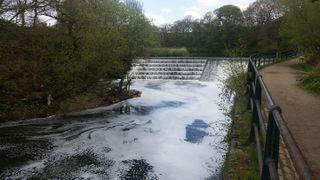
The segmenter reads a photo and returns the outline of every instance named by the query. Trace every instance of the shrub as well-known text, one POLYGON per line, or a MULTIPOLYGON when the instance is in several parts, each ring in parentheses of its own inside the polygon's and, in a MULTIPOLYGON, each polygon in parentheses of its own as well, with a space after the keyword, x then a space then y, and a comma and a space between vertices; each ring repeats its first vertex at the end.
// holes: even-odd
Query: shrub
POLYGON ((301 82, 300 84, 303 88, 313 92, 319 95, 320 95, 320 73, 318 72, 319 73, 315 72, 311 72, 313 73, 308 74, 301 82))
POLYGON ((149 55, 153 57, 186 57, 190 56, 190 54, 186 48, 151 48, 153 49, 149 49, 149 55))

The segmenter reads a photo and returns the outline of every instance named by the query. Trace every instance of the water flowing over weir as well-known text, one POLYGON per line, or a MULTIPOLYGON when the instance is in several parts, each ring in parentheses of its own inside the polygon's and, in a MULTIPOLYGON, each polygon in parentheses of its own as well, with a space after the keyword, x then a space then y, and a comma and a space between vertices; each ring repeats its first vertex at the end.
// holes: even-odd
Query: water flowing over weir
POLYGON ((133 67, 131 73, 133 79, 156 80, 154 79, 169 80, 191 80, 212 81, 216 77, 217 69, 221 61, 228 60, 234 61, 235 60, 239 61, 240 60, 247 60, 247 58, 221 58, 217 57, 213 58, 207 57, 201 58, 174 58, 160 58, 142 59, 138 59, 134 60, 133 67))
POLYGON ((224 73, 223 65, 225 61, 221 59, 210 60, 202 58, 196 59, 184 59, 178 62, 179 59, 164 59, 159 58, 150 60, 138 60, 132 70, 136 77, 131 87, 142 92, 142 96, 113 105, 79 112, 70 113, 61 117, 57 116, 43 119, 34 119, 21 121, 0 123, 0 179, 85 179, 140 180, 144 179, 155 180, 192 180, 219 179, 219 174, 227 148, 227 144, 224 140, 230 120, 219 106, 221 90, 218 86, 217 76, 224 73))

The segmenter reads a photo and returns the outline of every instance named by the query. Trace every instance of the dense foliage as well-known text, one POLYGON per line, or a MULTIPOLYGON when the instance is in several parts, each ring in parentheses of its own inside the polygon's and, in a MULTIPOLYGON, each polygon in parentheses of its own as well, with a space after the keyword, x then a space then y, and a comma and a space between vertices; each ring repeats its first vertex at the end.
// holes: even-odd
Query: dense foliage
POLYGON ((2 111, 10 111, 11 105, 27 102, 32 104, 37 103, 47 103, 48 97, 55 100, 83 93, 96 85, 99 80, 111 81, 117 79, 124 79, 131 66, 131 61, 134 57, 144 55, 145 49, 156 43, 153 28, 142 12, 141 7, 137 1, 129 0, 124 3, 117 0, 96 0, 92 1, 76 0, 21 0, 13 1, 5 0, 0 2, 0 87, 2 111), (53 26, 46 26, 45 20, 56 21, 53 26))
POLYGON ((155 57, 186 57, 190 56, 190 54, 186 48, 151 48, 148 52, 148 56, 155 57))
POLYGON ((320 1, 314 0, 282 0, 282 7, 284 14, 284 22, 281 28, 281 35, 287 38, 289 43, 298 46, 302 54, 301 60, 306 62, 308 66, 310 64, 309 69, 304 78, 300 83, 300 86, 317 94, 320 94, 320 1))
POLYGON ((308 59, 311 64, 316 64, 320 62, 320 1, 302 0, 282 0, 283 4, 283 9, 285 13, 285 21, 283 24, 281 31, 282 35, 288 38, 289 42, 292 44, 298 45, 300 49, 304 54, 308 56, 308 59))
POLYGON ((240 55, 248 55, 257 52, 270 52, 278 50, 284 50, 289 47, 288 44, 285 44, 278 34, 281 22, 279 6, 272 0, 258 0, 250 5, 243 13, 239 8, 233 5, 227 5, 208 13, 201 19, 194 19, 191 17, 187 17, 172 24, 168 24, 157 28, 161 38, 162 45, 168 47, 187 47, 191 55, 200 56, 229 56, 231 51, 232 55, 236 52, 240 55))

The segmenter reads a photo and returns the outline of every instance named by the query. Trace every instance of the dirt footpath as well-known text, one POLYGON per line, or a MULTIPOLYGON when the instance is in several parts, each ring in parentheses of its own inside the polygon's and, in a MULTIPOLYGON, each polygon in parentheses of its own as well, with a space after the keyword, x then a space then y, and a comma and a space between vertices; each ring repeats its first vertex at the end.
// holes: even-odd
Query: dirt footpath
POLYGON ((281 107, 283 116, 289 128, 311 169, 314 179, 320 179, 320 96, 315 95, 304 90, 299 87, 298 86, 299 81, 302 77, 304 73, 291 67, 299 62, 296 60, 292 60, 276 64, 261 70, 261 74, 277 105, 281 107))

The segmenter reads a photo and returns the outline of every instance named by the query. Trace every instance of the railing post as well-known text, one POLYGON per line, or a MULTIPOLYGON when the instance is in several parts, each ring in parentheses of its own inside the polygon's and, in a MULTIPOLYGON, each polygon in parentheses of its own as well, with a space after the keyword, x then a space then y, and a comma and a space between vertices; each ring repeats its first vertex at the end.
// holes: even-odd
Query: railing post
POLYGON ((255 132, 254 127, 255 123, 259 128, 258 123, 259 125, 259 119, 258 112, 259 110, 256 104, 256 102, 257 100, 260 105, 261 103, 261 86, 259 82, 259 78, 261 78, 261 75, 255 74, 254 81, 255 88, 252 98, 251 97, 253 104, 253 108, 251 120, 251 129, 249 138, 248 142, 251 143, 255 141, 255 132))
POLYGON ((251 128, 249 137, 248 142, 250 144, 254 142, 255 142, 255 133, 254 126, 257 122, 258 115, 257 111, 257 107, 254 105, 253 104, 253 108, 251 120, 251 128))
POLYGON ((269 64, 273 63, 272 62, 272 58, 270 54, 269 56, 269 64))
POLYGON ((259 103, 260 106, 261 104, 261 88, 260 81, 259 81, 261 77, 262 79, 262 75, 256 75, 255 82, 255 95, 256 99, 259 103))
POLYGON ((251 83, 252 70, 251 65, 252 67, 252 62, 250 58, 248 65, 247 84, 247 93, 248 97, 247 108, 249 110, 251 109, 251 105, 250 100, 252 96, 251 83))
POLYGON ((267 131, 267 135, 265 147, 263 165, 262 174, 262 178, 263 180, 278 179, 278 174, 277 169, 278 169, 279 149, 279 138, 280 134, 279 130, 275 121, 274 114, 273 116, 274 111, 280 111, 280 109, 278 106, 274 106, 269 109, 269 113, 267 131))

